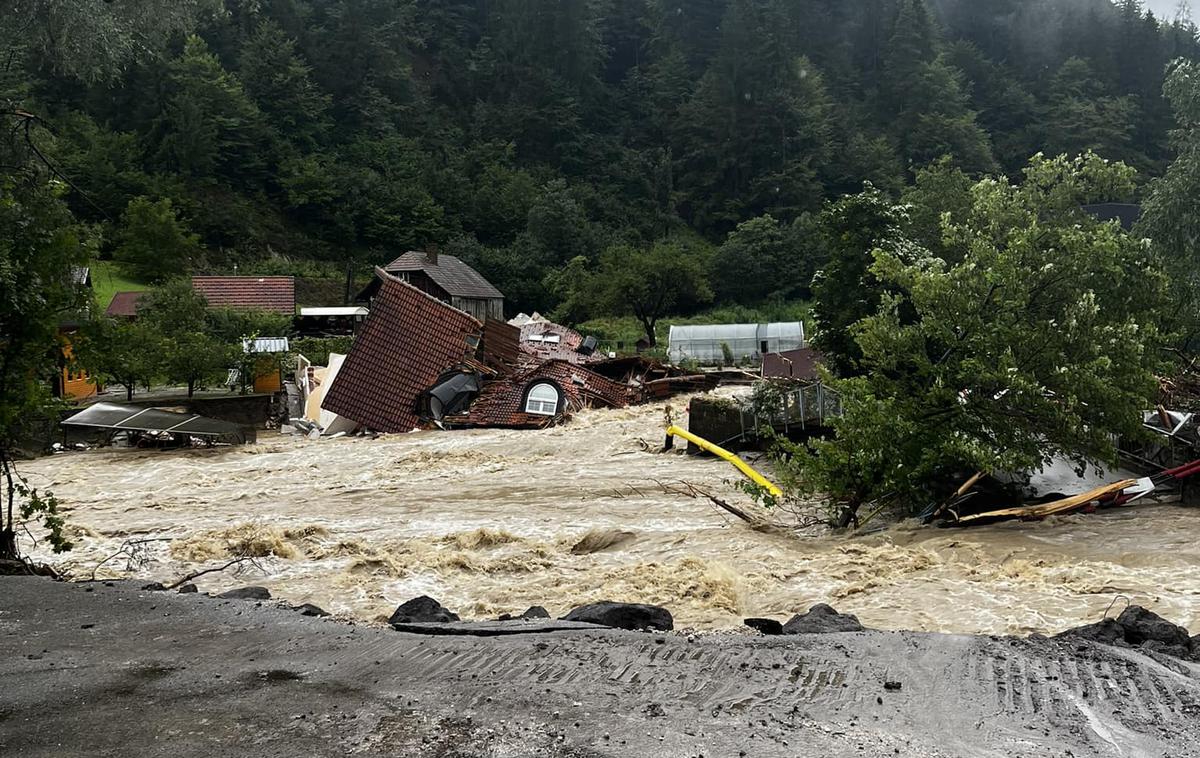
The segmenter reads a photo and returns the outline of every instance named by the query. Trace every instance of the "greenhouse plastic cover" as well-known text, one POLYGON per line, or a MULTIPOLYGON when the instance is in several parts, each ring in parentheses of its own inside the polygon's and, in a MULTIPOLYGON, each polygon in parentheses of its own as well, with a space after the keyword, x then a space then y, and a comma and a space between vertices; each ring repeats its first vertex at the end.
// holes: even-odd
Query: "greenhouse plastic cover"
POLYGON ((668 359, 676 363, 687 361, 716 364, 723 363, 725 356, 722 345, 728 346, 734 360, 751 359, 761 359, 763 342, 767 343, 767 353, 799 349, 804 346, 804 328, 802 322, 780 322, 761 324, 696 325, 670 326, 668 359))

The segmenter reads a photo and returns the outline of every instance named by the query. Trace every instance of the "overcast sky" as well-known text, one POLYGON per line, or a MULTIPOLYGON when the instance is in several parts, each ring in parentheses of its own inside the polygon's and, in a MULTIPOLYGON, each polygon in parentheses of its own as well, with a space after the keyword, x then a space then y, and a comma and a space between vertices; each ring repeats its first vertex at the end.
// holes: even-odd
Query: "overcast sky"
MULTIPOLYGON (((1173 20, 1178 3, 1178 0, 1145 0, 1146 6, 1154 12, 1157 17, 1169 20, 1173 20)), ((1194 10, 1195 4, 1194 0, 1190 0, 1194 10)))

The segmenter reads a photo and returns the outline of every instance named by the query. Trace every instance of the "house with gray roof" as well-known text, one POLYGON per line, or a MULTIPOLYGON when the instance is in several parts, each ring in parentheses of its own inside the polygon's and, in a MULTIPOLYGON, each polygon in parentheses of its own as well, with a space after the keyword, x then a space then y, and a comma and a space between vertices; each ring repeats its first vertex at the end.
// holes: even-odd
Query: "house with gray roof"
MULTIPOLYGON (((385 272, 483 322, 489 319, 503 320, 504 295, 474 269, 457 257, 440 253, 434 245, 423 251, 409 251, 382 268, 385 272)), ((369 302, 379 290, 382 282, 378 277, 356 298, 360 302, 369 302)))

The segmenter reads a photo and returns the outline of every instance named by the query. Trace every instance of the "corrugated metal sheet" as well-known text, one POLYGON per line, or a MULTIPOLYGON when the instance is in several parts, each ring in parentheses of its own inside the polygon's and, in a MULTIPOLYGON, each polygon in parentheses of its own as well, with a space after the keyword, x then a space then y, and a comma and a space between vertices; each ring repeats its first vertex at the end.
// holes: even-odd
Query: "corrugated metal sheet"
POLYGON ((211 438, 224 437, 244 439, 245 435, 241 427, 235 424, 198 415, 110 403, 97 403, 62 421, 63 425, 150 432, 166 432, 211 438))
POLYGON ((242 344, 244 353, 255 353, 268 354, 285 353, 289 351, 289 342, 287 337, 271 338, 261 337, 253 339, 243 339, 242 344))

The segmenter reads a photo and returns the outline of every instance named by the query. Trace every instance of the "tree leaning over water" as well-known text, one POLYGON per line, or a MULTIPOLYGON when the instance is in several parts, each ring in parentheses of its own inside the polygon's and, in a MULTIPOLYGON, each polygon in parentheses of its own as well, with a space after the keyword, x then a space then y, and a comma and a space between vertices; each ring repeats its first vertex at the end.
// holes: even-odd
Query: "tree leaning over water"
POLYGON ((1152 406, 1157 388, 1154 371, 1161 367, 1159 323, 1167 295, 1167 281, 1148 246, 1113 223, 1101 223, 1080 210, 1081 204, 1130 192, 1135 171, 1090 154, 1075 159, 1034 157, 1020 183, 988 177, 971 187, 969 207, 959 214, 942 216, 943 251, 935 256, 900 229, 893 229, 885 243, 860 253, 879 293, 876 308, 850 325, 855 375, 829 382, 842 396, 846 414, 833 422, 835 436, 806 445, 785 444, 780 465, 793 488, 827 493, 853 513, 863 504, 888 499, 918 509, 945 493, 940 488, 976 471, 1019 471, 1036 469, 1056 456, 1065 456, 1080 466, 1116 463, 1115 438, 1141 435, 1141 411, 1152 406))

